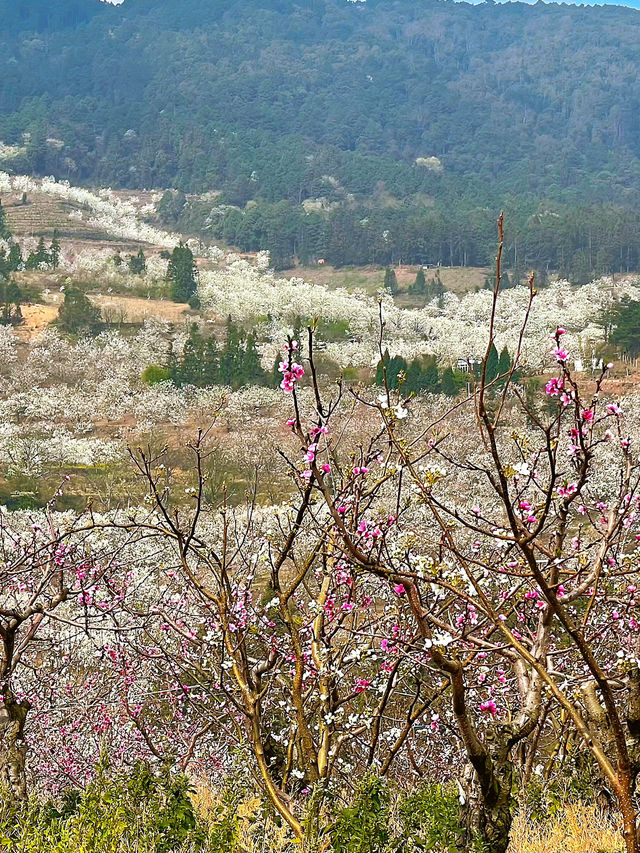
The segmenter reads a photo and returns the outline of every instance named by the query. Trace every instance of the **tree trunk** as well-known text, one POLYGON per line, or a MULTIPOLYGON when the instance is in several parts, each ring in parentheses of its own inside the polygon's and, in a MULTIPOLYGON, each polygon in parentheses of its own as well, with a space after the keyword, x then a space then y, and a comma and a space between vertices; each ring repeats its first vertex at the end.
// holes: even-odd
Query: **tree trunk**
POLYGON ((10 691, 6 692, 0 703, 0 787, 6 791, 16 803, 26 800, 26 754, 27 748, 24 739, 24 728, 27 715, 30 706, 28 702, 16 702, 10 691))
POLYGON ((480 849, 485 853, 505 853, 509 844, 509 839, 512 820, 511 804, 512 794, 512 767, 509 761, 504 767, 494 767, 495 778, 500 780, 490 790, 483 792, 476 773, 470 763, 465 768, 464 776, 460 781, 460 820, 462 832, 459 842, 459 849, 465 852, 480 849))

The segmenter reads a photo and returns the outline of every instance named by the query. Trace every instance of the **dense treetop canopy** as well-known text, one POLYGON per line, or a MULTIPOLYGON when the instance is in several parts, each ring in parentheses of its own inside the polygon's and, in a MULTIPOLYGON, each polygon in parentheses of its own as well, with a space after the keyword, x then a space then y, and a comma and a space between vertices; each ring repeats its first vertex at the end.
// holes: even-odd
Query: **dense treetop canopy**
POLYGON ((90 0, 0 0, 2 27, 0 59, 0 140, 20 147, 29 133, 26 151, 11 164, 15 171, 54 172, 57 176, 132 186, 178 186, 186 190, 224 189, 237 198, 292 199, 350 193, 369 196, 384 189, 394 198, 456 196, 492 204, 511 191, 566 200, 636 202, 640 191, 639 60, 640 16, 634 9, 521 3, 472 5, 441 0, 234 0, 127 0, 120 7, 90 0))

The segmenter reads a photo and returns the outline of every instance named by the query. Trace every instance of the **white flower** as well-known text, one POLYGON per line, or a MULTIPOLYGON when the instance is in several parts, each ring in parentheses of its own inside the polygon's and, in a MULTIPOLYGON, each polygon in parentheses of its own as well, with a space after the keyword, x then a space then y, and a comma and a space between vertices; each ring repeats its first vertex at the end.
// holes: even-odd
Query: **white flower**
POLYGON ((408 410, 398 403, 394 410, 394 414, 397 419, 402 419, 406 418, 408 414, 408 410))

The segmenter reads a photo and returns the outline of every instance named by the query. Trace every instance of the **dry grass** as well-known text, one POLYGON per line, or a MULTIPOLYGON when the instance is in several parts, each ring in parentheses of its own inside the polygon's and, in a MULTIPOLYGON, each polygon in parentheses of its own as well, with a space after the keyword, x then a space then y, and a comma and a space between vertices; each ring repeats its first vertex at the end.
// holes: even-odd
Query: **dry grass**
POLYGON ((595 806, 568 804, 551 819, 544 822, 532 822, 521 814, 517 815, 513 824, 509 853, 593 853, 605 851, 614 853, 625 849, 619 826, 595 806))
MULTIPOLYGON (((384 269, 377 266, 335 268, 329 265, 318 266, 314 265, 283 271, 282 275, 287 278, 299 277, 316 284, 337 288, 342 287, 348 290, 362 289, 374 295, 383 284, 384 269)), ((440 278, 446 289, 459 295, 472 291, 483 286, 488 269, 471 267, 440 267, 440 278)), ((424 300, 407 298, 406 289, 414 282, 418 270, 418 266, 398 266, 394 268, 400 291, 400 304, 424 303, 424 300)), ((436 270, 424 270, 427 281, 434 277, 436 270)))
POLYGON ((114 322, 139 323, 151 317, 174 323, 182 322, 188 309, 186 305, 165 300, 153 299, 148 299, 140 297, 118 295, 90 294, 90 300, 100 307, 104 319, 114 322))
MULTIPOLYGON (((291 833, 286 826, 278 827, 272 820, 262 817, 262 805, 259 797, 247 797, 241 801, 237 808, 237 815, 239 826, 239 848, 247 853, 287 853, 298 848, 291 844, 291 833)), ((216 822, 226 807, 219 791, 211 787, 205 780, 197 784, 193 799, 196 811, 205 824, 210 826, 216 822)))

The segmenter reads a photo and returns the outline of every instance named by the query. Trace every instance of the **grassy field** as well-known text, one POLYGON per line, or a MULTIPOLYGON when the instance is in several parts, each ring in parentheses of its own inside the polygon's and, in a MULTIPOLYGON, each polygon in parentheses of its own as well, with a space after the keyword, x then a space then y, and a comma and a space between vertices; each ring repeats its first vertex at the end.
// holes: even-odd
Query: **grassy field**
MULTIPOLYGON (((289 278, 295 277, 333 288, 344 288, 348 290, 362 289, 373 295, 383 286, 384 268, 376 266, 335 268, 329 265, 298 266, 294 269, 283 271, 282 276, 289 278)), ((489 269, 474 267, 440 267, 439 272, 441 281, 447 290, 459 295, 482 287, 489 269)), ((406 292, 415 279, 418 266, 398 266, 394 268, 399 287, 398 303, 404 307, 415 307, 421 300, 406 292)), ((435 269, 424 270, 427 281, 435 276, 435 269)))

